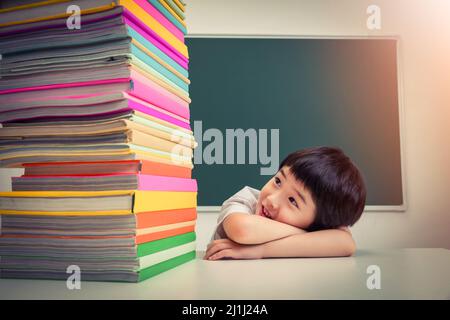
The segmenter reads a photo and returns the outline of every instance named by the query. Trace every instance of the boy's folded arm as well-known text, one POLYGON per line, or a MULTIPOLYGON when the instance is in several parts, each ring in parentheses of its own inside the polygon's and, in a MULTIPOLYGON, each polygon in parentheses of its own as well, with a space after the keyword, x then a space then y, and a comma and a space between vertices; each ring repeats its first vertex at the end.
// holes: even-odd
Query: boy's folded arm
POLYGON ((241 244, 259 244, 294 235, 305 233, 305 231, 296 227, 260 216, 236 212, 228 215, 223 222, 223 228, 229 239, 241 244))
POLYGON ((309 232, 302 234, 294 235, 268 242, 262 245, 263 247, 263 258, 278 257, 336 257, 349 256, 353 255, 356 250, 356 245, 352 237, 351 233, 347 230, 341 228, 339 229, 332 229, 309 232))

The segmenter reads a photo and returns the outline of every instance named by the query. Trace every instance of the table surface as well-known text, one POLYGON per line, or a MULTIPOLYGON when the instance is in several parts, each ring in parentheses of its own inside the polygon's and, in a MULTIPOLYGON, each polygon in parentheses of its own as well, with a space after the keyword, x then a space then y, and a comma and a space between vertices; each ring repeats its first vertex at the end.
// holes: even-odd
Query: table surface
POLYGON ((0 279, 0 299, 120 299, 219 300, 272 300, 285 299, 289 300, 310 299, 450 299, 450 250, 435 248, 420 248, 415 249, 359 250, 353 257, 339 258, 286 258, 280 259, 207 261, 202 259, 204 252, 197 252, 196 259, 140 283, 81 282, 81 290, 68 290, 65 281, 46 280, 0 279), (368 289, 366 280, 373 275, 368 266, 375 265, 380 268, 380 289, 368 289))

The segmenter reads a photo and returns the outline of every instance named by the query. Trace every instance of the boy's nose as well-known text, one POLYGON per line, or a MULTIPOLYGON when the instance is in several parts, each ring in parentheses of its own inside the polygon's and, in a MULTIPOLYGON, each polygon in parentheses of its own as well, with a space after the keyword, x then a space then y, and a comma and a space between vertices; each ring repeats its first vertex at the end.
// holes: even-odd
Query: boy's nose
POLYGON ((271 214, 276 214, 278 210, 278 206, 276 202, 269 200, 268 203, 268 210, 269 210, 271 214))

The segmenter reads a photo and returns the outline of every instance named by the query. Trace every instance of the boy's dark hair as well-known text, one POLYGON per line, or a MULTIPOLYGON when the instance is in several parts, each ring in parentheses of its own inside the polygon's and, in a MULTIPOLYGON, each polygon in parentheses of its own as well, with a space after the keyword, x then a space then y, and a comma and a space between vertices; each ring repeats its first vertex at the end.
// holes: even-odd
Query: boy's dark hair
POLYGON ((336 228, 343 226, 350 226, 358 221, 364 209, 366 197, 366 190, 363 178, 359 170, 349 157, 345 155, 341 149, 332 147, 316 147, 300 150, 292 153, 285 158, 280 165, 279 169, 285 166, 290 167, 290 171, 297 180, 301 181, 311 194, 316 206, 315 219, 308 231, 336 228))

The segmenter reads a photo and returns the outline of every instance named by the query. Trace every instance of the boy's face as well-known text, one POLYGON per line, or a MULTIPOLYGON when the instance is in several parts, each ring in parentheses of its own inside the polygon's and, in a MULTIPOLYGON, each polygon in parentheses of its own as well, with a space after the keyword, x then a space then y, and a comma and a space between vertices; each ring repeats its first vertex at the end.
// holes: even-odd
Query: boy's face
POLYGON ((290 171, 289 167, 285 166, 279 170, 275 176, 267 182, 261 191, 256 208, 256 214, 268 218, 303 229, 307 228, 313 223, 315 216, 315 204, 310 193, 299 180, 298 182, 290 171))

